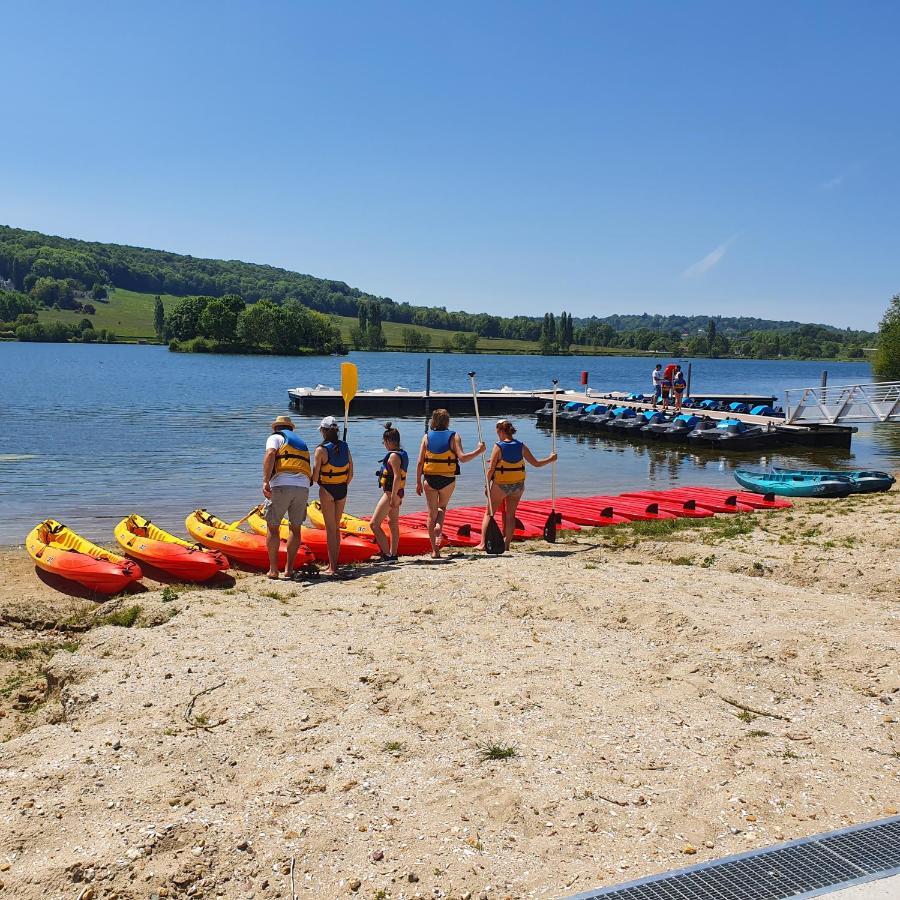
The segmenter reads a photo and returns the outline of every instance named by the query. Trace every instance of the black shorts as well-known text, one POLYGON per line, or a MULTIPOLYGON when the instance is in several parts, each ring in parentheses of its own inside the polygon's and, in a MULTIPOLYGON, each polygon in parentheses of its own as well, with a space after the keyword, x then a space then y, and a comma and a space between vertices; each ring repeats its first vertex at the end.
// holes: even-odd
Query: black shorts
POLYGON ((425 474, 424 479, 428 486, 437 491, 439 491, 449 486, 455 482, 455 476, 444 476, 433 474, 425 474))
MULTIPOLYGON (((401 488, 398 492, 398 498, 403 499, 405 495, 405 488, 401 488)), ((385 488, 383 492, 386 494, 392 494, 392 488, 385 488)))
POLYGON ((346 498, 348 491, 348 484, 335 484, 331 485, 320 483, 319 484, 320 490, 326 490, 336 503, 346 498))

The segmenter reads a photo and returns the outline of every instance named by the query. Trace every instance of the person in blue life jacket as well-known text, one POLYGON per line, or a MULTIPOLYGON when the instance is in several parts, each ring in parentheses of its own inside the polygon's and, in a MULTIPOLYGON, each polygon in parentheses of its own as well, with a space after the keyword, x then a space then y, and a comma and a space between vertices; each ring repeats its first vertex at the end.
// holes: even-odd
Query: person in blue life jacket
POLYGON ((381 552, 381 560, 391 562, 397 559, 399 540, 399 514, 405 493, 405 488, 409 463, 408 453, 400 446, 400 431, 389 422, 384 425, 383 445, 386 452, 380 463, 377 473, 378 484, 382 492, 370 520, 371 529, 381 552), (389 542, 381 525, 387 517, 390 533, 389 542))
POLYGON ((328 550, 328 565, 325 573, 332 577, 342 577, 337 568, 340 549, 340 533, 339 526, 346 502, 348 487, 353 477, 353 460, 347 443, 339 438, 338 421, 332 416, 327 416, 321 420, 320 429, 322 441, 315 449, 312 480, 319 485, 319 499, 326 530, 328 550))
MULTIPOLYGON (((490 486, 490 506, 494 513, 503 508, 503 527, 506 550, 510 547, 514 535, 516 509, 524 494, 526 474, 526 462, 535 467, 543 467, 555 461, 558 457, 555 451, 545 458, 537 459, 525 444, 515 438, 516 429, 510 421, 502 418, 496 425, 498 439, 492 451, 488 469, 488 479, 490 486)), ((484 550, 483 540, 487 529, 489 514, 486 506, 481 532, 483 541, 475 549, 484 550)))
POLYGON ((285 569, 285 578, 294 578, 293 564, 301 542, 301 526, 306 517, 309 489, 312 482, 309 450, 305 442, 294 433, 294 424, 288 416, 278 416, 271 424, 272 433, 266 441, 263 464, 263 494, 267 501, 265 512, 267 528, 266 544, 269 558, 268 579, 279 579, 278 555, 280 544, 280 528, 283 518, 287 515, 289 528, 285 569))
POLYGON ((474 451, 465 454, 459 434, 449 429, 450 417, 446 409, 441 408, 433 411, 429 427, 421 442, 416 473, 416 492, 421 496, 424 492, 428 508, 428 530, 432 548, 432 558, 439 559, 444 517, 460 471, 460 466, 485 452, 485 443, 480 442, 474 451))
POLYGON ((672 382, 672 387, 674 395, 675 405, 675 415, 679 414, 682 409, 682 405, 683 395, 687 386, 686 381, 680 366, 677 366, 672 382))

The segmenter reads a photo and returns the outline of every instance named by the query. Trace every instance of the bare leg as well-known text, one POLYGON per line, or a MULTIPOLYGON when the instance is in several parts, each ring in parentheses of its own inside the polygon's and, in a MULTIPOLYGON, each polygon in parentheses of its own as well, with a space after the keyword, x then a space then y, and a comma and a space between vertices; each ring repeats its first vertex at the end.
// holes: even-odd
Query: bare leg
POLYGON ((336 501, 327 490, 321 490, 319 495, 322 512, 325 521, 328 551, 328 566, 325 574, 332 575, 337 574, 340 548, 340 538, 339 523, 342 515, 346 500, 336 501))
POLYGON ((383 529, 382 524, 390 509, 390 493, 383 493, 377 504, 370 520, 370 525, 376 542, 383 556, 387 556, 391 554, 387 539, 383 529))
POLYGON ((516 510, 524 494, 524 490, 506 496, 505 517, 504 523, 505 527, 505 548, 509 550, 513 539, 515 528, 516 510))
POLYGON ((301 542, 301 526, 295 526, 291 525, 289 537, 287 543, 287 553, 285 569, 285 574, 288 578, 293 574, 294 568, 294 564, 301 542))
MULTIPOLYGON (((491 485, 490 506, 495 515, 502 508, 506 500, 506 496, 500 488, 500 487, 492 482, 491 485)), ((485 550, 485 537, 487 532, 488 524, 491 518, 486 505, 482 522, 481 539, 479 543, 474 549, 479 550, 485 550)))
POLYGON ((400 511, 400 505, 395 506, 390 506, 389 511, 389 524, 391 537, 390 556, 398 556, 400 533, 399 517, 400 511))
POLYGON ((440 548, 442 536, 443 519, 450 499, 455 488, 455 482, 439 490, 435 490, 425 483, 424 488, 428 509, 428 530, 432 548, 432 558, 440 558, 440 548))
POLYGON ((270 578, 277 578, 279 574, 278 556, 280 545, 280 538, 279 529, 272 529, 267 526, 266 540, 269 562, 269 567, 267 575, 270 578))

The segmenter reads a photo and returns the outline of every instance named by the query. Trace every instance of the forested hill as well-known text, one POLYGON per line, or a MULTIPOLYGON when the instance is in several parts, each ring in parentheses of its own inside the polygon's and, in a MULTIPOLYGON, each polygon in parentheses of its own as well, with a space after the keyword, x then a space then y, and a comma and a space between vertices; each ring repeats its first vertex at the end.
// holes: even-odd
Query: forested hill
MULTIPOLYGON (((231 260, 204 259, 159 250, 57 237, 0 225, 0 278, 12 281, 15 290, 31 294, 47 306, 65 307, 79 290, 94 292, 106 285, 147 294, 224 296, 237 295, 249 304, 265 298, 280 304, 292 300, 324 313, 357 317, 360 305, 378 304, 380 320, 476 334, 485 337, 538 341, 546 337, 543 319, 529 316, 500 317, 397 302, 390 298, 371 295, 342 282, 302 274, 267 265, 231 260)), ((655 338, 670 342, 709 330, 709 316, 666 316, 642 314, 573 319, 582 343, 609 346, 623 343, 608 336, 643 335, 633 346, 645 349, 655 338)), ((715 317, 715 331, 722 337, 762 332, 791 332, 801 327, 801 323, 740 317, 715 317)), ((815 325, 814 339, 866 346, 871 334, 815 325)), ((556 306, 558 299, 547 297, 547 307, 556 306)))

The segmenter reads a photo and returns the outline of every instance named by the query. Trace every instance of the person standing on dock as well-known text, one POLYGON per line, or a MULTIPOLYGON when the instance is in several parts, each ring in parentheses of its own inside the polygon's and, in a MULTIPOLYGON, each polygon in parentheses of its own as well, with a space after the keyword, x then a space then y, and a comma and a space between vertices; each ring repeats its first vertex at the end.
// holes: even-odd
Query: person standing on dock
POLYGON ((672 387, 674 395, 675 407, 675 415, 680 414, 682 409, 682 400, 687 384, 680 366, 676 368, 672 383, 672 387))
POLYGON ((400 538, 399 513, 404 496, 409 462, 408 454, 400 445, 400 432, 388 421, 383 434, 383 444, 387 454, 382 459, 377 473, 379 486, 383 491, 370 520, 370 527, 381 552, 381 560, 391 562, 397 559, 400 538), (387 518, 390 531, 390 540, 386 539, 381 523, 387 518))
POLYGON ((653 406, 656 407, 661 395, 662 369, 662 365, 657 363, 652 373, 653 397, 653 406))
POLYGON ((321 442, 315 451, 312 478, 319 486, 319 499, 326 530, 328 549, 328 566, 325 573, 332 577, 341 577, 338 568, 340 548, 340 523, 344 510, 349 484, 353 477, 353 462, 347 443, 339 438, 338 421, 332 416, 326 416, 320 423, 321 442))
MULTIPOLYGON (((514 535, 517 507, 524 494, 526 474, 526 461, 533 466, 542 467, 552 463, 558 458, 555 451, 545 458, 537 459, 526 445, 514 437, 516 430, 513 424, 502 418, 496 425, 498 439, 492 451, 487 475, 490 486, 490 507, 495 513, 502 508, 505 546, 508 551, 514 535)), ((481 532, 483 542, 490 516, 486 506, 481 532)), ((485 549, 483 543, 475 548, 480 551, 485 549)))
POLYGON ((280 528, 283 517, 288 516, 289 530, 285 568, 285 576, 292 579, 294 562, 301 542, 301 527, 306 517, 309 489, 312 482, 309 450, 307 444, 295 434, 293 421, 288 416, 278 416, 271 424, 272 433, 266 441, 263 465, 263 494, 267 501, 265 516, 267 528, 266 543, 269 560, 268 578, 276 580, 279 576, 278 556, 280 545, 280 528))
POLYGON ((472 453, 465 454, 459 434, 449 429, 450 417, 446 409, 440 408, 433 412, 428 430, 422 440, 417 465, 417 494, 421 496, 424 492, 428 508, 428 530, 432 548, 432 558, 439 559, 444 517, 455 486, 461 463, 465 463, 484 453, 486 445, 481 441, 472 453))

